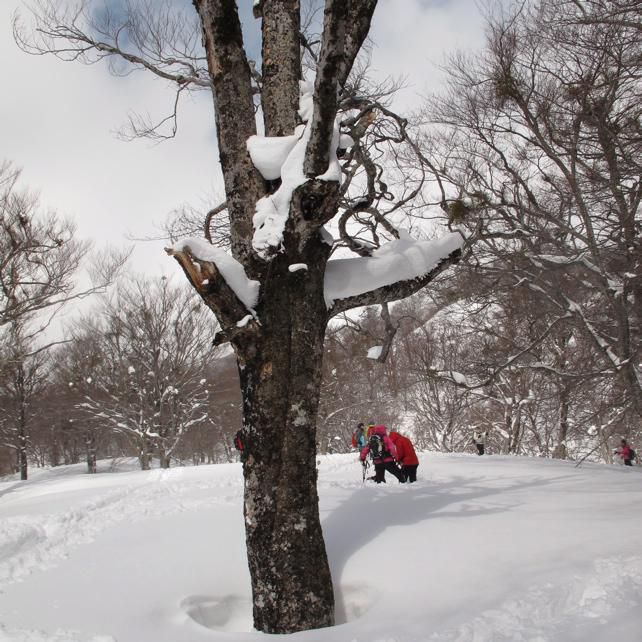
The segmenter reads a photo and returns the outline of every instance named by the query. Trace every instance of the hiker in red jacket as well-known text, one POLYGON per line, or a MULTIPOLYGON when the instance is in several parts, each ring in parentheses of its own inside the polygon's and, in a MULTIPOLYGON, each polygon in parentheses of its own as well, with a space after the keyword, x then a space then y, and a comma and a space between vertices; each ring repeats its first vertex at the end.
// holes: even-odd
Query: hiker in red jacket
POLYGON ((626 439, 622 439, 619 448, 615 449, 615 454, 621 457, 625 466, 632 466, 632 461, 635 455, 633 450, 627 443, 626 439))
POLYGON ((397 450, 397 461, 402 467, 402 473, 406 482, 411 483, 416 481, 417 470, 419 463, 414 447, 410 439, 402 435, 395 431, 391 431, 389 436, 391 441, 393 442, 397 450))
POLYGON ((386 483, 385 476, 385 472, 388 471, 398 479, 400 483, 404 483, 404 477, 401 471, 395 463, 397 456, 396 447, 387 434, 386 426, 381 425, 373 426, 367 445, 361 450, 360 457, 361 463, 365 462, 367 456, 370 454, 375 468, 375 475, 371 478, 377 483, 386 483))

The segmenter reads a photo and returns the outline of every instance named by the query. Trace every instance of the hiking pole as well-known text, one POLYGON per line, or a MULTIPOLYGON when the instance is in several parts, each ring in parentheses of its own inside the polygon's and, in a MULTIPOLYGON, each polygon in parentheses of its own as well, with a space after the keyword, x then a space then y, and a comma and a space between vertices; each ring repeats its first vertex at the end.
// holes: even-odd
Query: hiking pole
POLYGON ((362 463, 362 483, 365 483, 367 472, 368 466, 369 468, 369 463, 367 459, 364 459, 362 463))

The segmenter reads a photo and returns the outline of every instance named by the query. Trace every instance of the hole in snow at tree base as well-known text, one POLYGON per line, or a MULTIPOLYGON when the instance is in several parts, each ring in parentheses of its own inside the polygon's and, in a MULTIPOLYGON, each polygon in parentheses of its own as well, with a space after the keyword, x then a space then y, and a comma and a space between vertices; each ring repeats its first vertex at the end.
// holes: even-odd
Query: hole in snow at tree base
POLYGON ((180 605, 181 610, 194 622, 209 629, 233 632, 248 632, 253 630, 251 597, 247 596, 228 595, 219 597, 209 596, 193 596, 183 599, 180 605))
MULTIPOLYGON (((252 605, 250 596, 231 595, 218 597, 201 595, 186 597, 180 604, 180 611, 194 622, 199 625, 209 629, 230 632, 249 632, 253 630, 252 605)), ((363 585, 351 585, 340 588, 336 593, 336 624, 341 625, 360 618, 367 613, 376 598, 376 592, 370 587, 363 585)))

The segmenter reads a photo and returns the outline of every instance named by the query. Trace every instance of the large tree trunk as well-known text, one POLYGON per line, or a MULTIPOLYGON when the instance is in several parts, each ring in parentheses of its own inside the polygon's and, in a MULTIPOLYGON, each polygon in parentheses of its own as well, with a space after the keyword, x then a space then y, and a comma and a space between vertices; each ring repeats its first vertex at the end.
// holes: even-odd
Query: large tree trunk
POLYGON ((60 445, 58 437, 58 427, 54 425, 51 429, 51 441, 50 462, 51 467, 57 467, 60 463, 60 445))
POLYGON ((151 469, 152 453, 152 449, 153 447, 148 437, 144 435, 140 437, 138 445, 139 449, 139 453, 138 456, 141 470, 145 471, 151 469))
POLYGON ((253 594, 254 624, 257 629, 269 633, 285 633, 333 625, 334 621, 334 602, 332 582, 321 527, 318 508, 316 458, 316 423, 319 400, 324 337, 327 315, 323 294, 323 267, 329 248, 319 243, 316 252, 322 260, 310 261, 308 270, 290 273, 285 254, 274 259, 272 276, 264 288, 260 335, 252 342, 235 342, 243 397, 243 419, 248 451, 244 466, 246 539, 253 594))
POLYGON ((570 402, 570 393, 567 386, 563 386, 560 391, 559 401, 560 405, 559 410, 559 427, 558 442, 554 449, 552 457, 558 459, 566 459, 568 455, 566 443, 568 432, 568 417, 570 402))
POLYGON ((506 429, 509 436, 508 439, 508 454, 518 454, 520 446, 522 434, 521 421, 521 410, 519 404, 511 403, 510 405, 506 404, 504 416, 506 429))
POLYGON ((159 464, 162 469, 169 469, 171 462, 171 455, 167 453, 166 446, 166 437, 161 437, 158 441, 158 450, 159 464))
POLYGON ((95 437, 92 430, 89 429, 85 431, 86 454, 87 466, 87 472, 90 474, 95 474, 97 471, 97 461, 95 437))
POLYGON ((16 373, 16 388, 19 406, 18 411, 17 441, 18 461, 18 465, 20 473, 20 480, 28 480, 28 465, 27 446, 28 445, 26 407, 27 403, 25 385, 25 375, 22 363, 18 363, 16 373))
POLYGON ((21 420, 18 431, 18 466, 21 480, 28 480, 28 469, 27 446, 27 441, 26 428, 23 422, 21 420))

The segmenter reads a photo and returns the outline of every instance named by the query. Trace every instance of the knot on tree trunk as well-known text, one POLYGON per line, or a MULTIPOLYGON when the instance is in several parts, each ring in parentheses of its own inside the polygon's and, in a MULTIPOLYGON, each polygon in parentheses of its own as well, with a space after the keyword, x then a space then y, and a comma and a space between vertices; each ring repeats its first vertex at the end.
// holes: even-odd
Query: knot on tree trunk
POLYGON ((285 240, 286 247, 293 241, 299 253, 303 253, 311 239, 316 239, 319 228, 333 218, 337 211, 339 196, 339 186, 338 182, 313 179, 298 187, 293 193, 290 208, 290 214, 286 229, 285 240))

